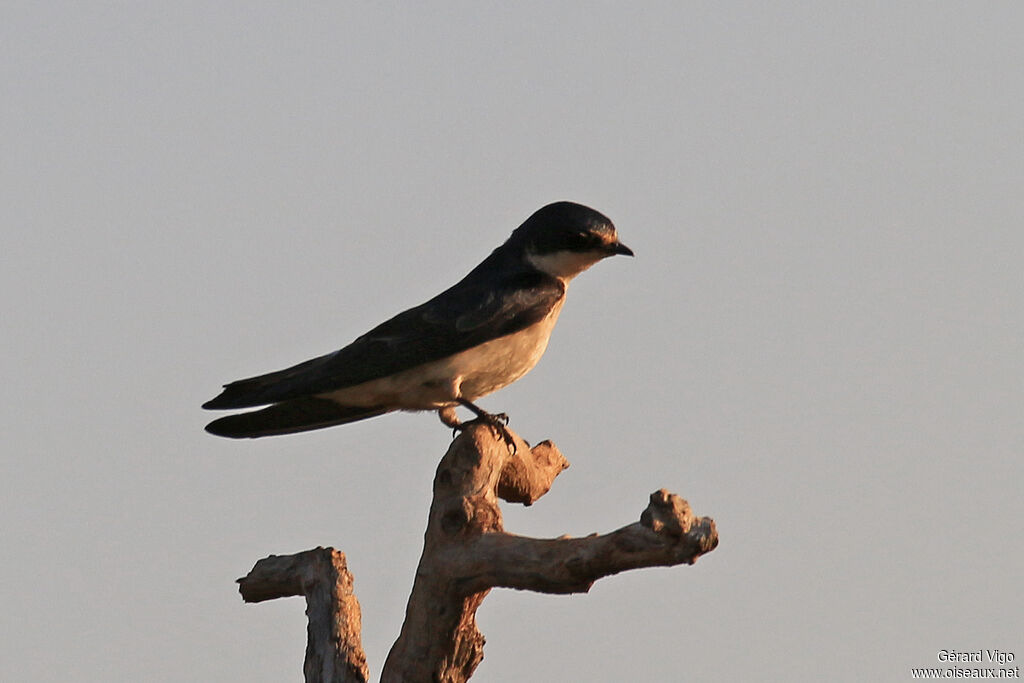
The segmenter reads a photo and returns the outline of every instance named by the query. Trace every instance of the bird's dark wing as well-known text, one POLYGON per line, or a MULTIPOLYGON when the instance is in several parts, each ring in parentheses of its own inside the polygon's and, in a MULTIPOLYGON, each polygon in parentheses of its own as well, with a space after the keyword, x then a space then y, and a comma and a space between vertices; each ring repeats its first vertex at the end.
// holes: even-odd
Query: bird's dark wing
POLYGON ((477 269, 457 284, 426 303, 401 313, 371 330, 340 350, 277 372, 229 383, 221 394, 204 405, 208 409, 246 408, 329 392, 394 374, 521 330, 543 319, 564 294, 564 285, 556 279, 534 270, 514 270, 502 279, 477 269))

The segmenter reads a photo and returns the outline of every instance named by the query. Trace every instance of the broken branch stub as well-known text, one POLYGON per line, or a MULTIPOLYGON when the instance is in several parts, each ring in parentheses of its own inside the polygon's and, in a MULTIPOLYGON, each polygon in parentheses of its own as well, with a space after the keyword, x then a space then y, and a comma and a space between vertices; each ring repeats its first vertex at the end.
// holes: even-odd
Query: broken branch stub
POLYGON ((247 576, 237 580, 243 600, 252 603, 289 596, 305 596, 307 605, 307 645, 304 669, 306 683, 365 683, 369 678, 368 664, 361 643, 361 610, 353 589, 353 577, 348 570, 344 553, 330 548, 317 548, 288 556, 270 556, 257 562, 247 576))

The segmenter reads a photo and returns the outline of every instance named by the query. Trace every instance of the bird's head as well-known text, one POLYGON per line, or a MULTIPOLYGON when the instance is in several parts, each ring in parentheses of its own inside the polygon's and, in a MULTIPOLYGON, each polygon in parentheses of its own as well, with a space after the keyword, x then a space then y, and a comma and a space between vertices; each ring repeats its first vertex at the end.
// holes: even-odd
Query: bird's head
POLYGON ((615 227, 607 217, 597 211, 585 206, 570 202, 556 202, 543 207, 530 216, 513 234, 509 241, 521 247, 525 258, 533 267, 556 278, 568 280, 602 259, 618 254, 633 256, 633 251, 619 241, 615 227))

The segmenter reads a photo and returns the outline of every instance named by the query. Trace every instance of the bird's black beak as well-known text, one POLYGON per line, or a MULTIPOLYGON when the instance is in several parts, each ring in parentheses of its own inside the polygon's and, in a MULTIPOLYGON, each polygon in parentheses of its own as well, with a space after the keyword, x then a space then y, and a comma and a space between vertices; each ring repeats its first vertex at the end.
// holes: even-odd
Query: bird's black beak
POLYGON ((634 256, 634 252, 630 248, 624 244, 620 242, 615 242, 611 247, 611 255, 621 255, 634 256))

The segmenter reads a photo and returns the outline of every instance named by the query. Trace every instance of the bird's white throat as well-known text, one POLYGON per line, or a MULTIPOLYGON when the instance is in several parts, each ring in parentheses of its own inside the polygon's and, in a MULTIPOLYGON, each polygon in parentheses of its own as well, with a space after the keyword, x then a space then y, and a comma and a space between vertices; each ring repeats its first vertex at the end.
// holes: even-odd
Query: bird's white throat
POLYGON ((560 251, 546 254, 526 253, 526 258, 531 265, 541 271, 553 277, 568 281, 608 255, 607 252, 594 250, 582 252, 568 251, 560 251))

